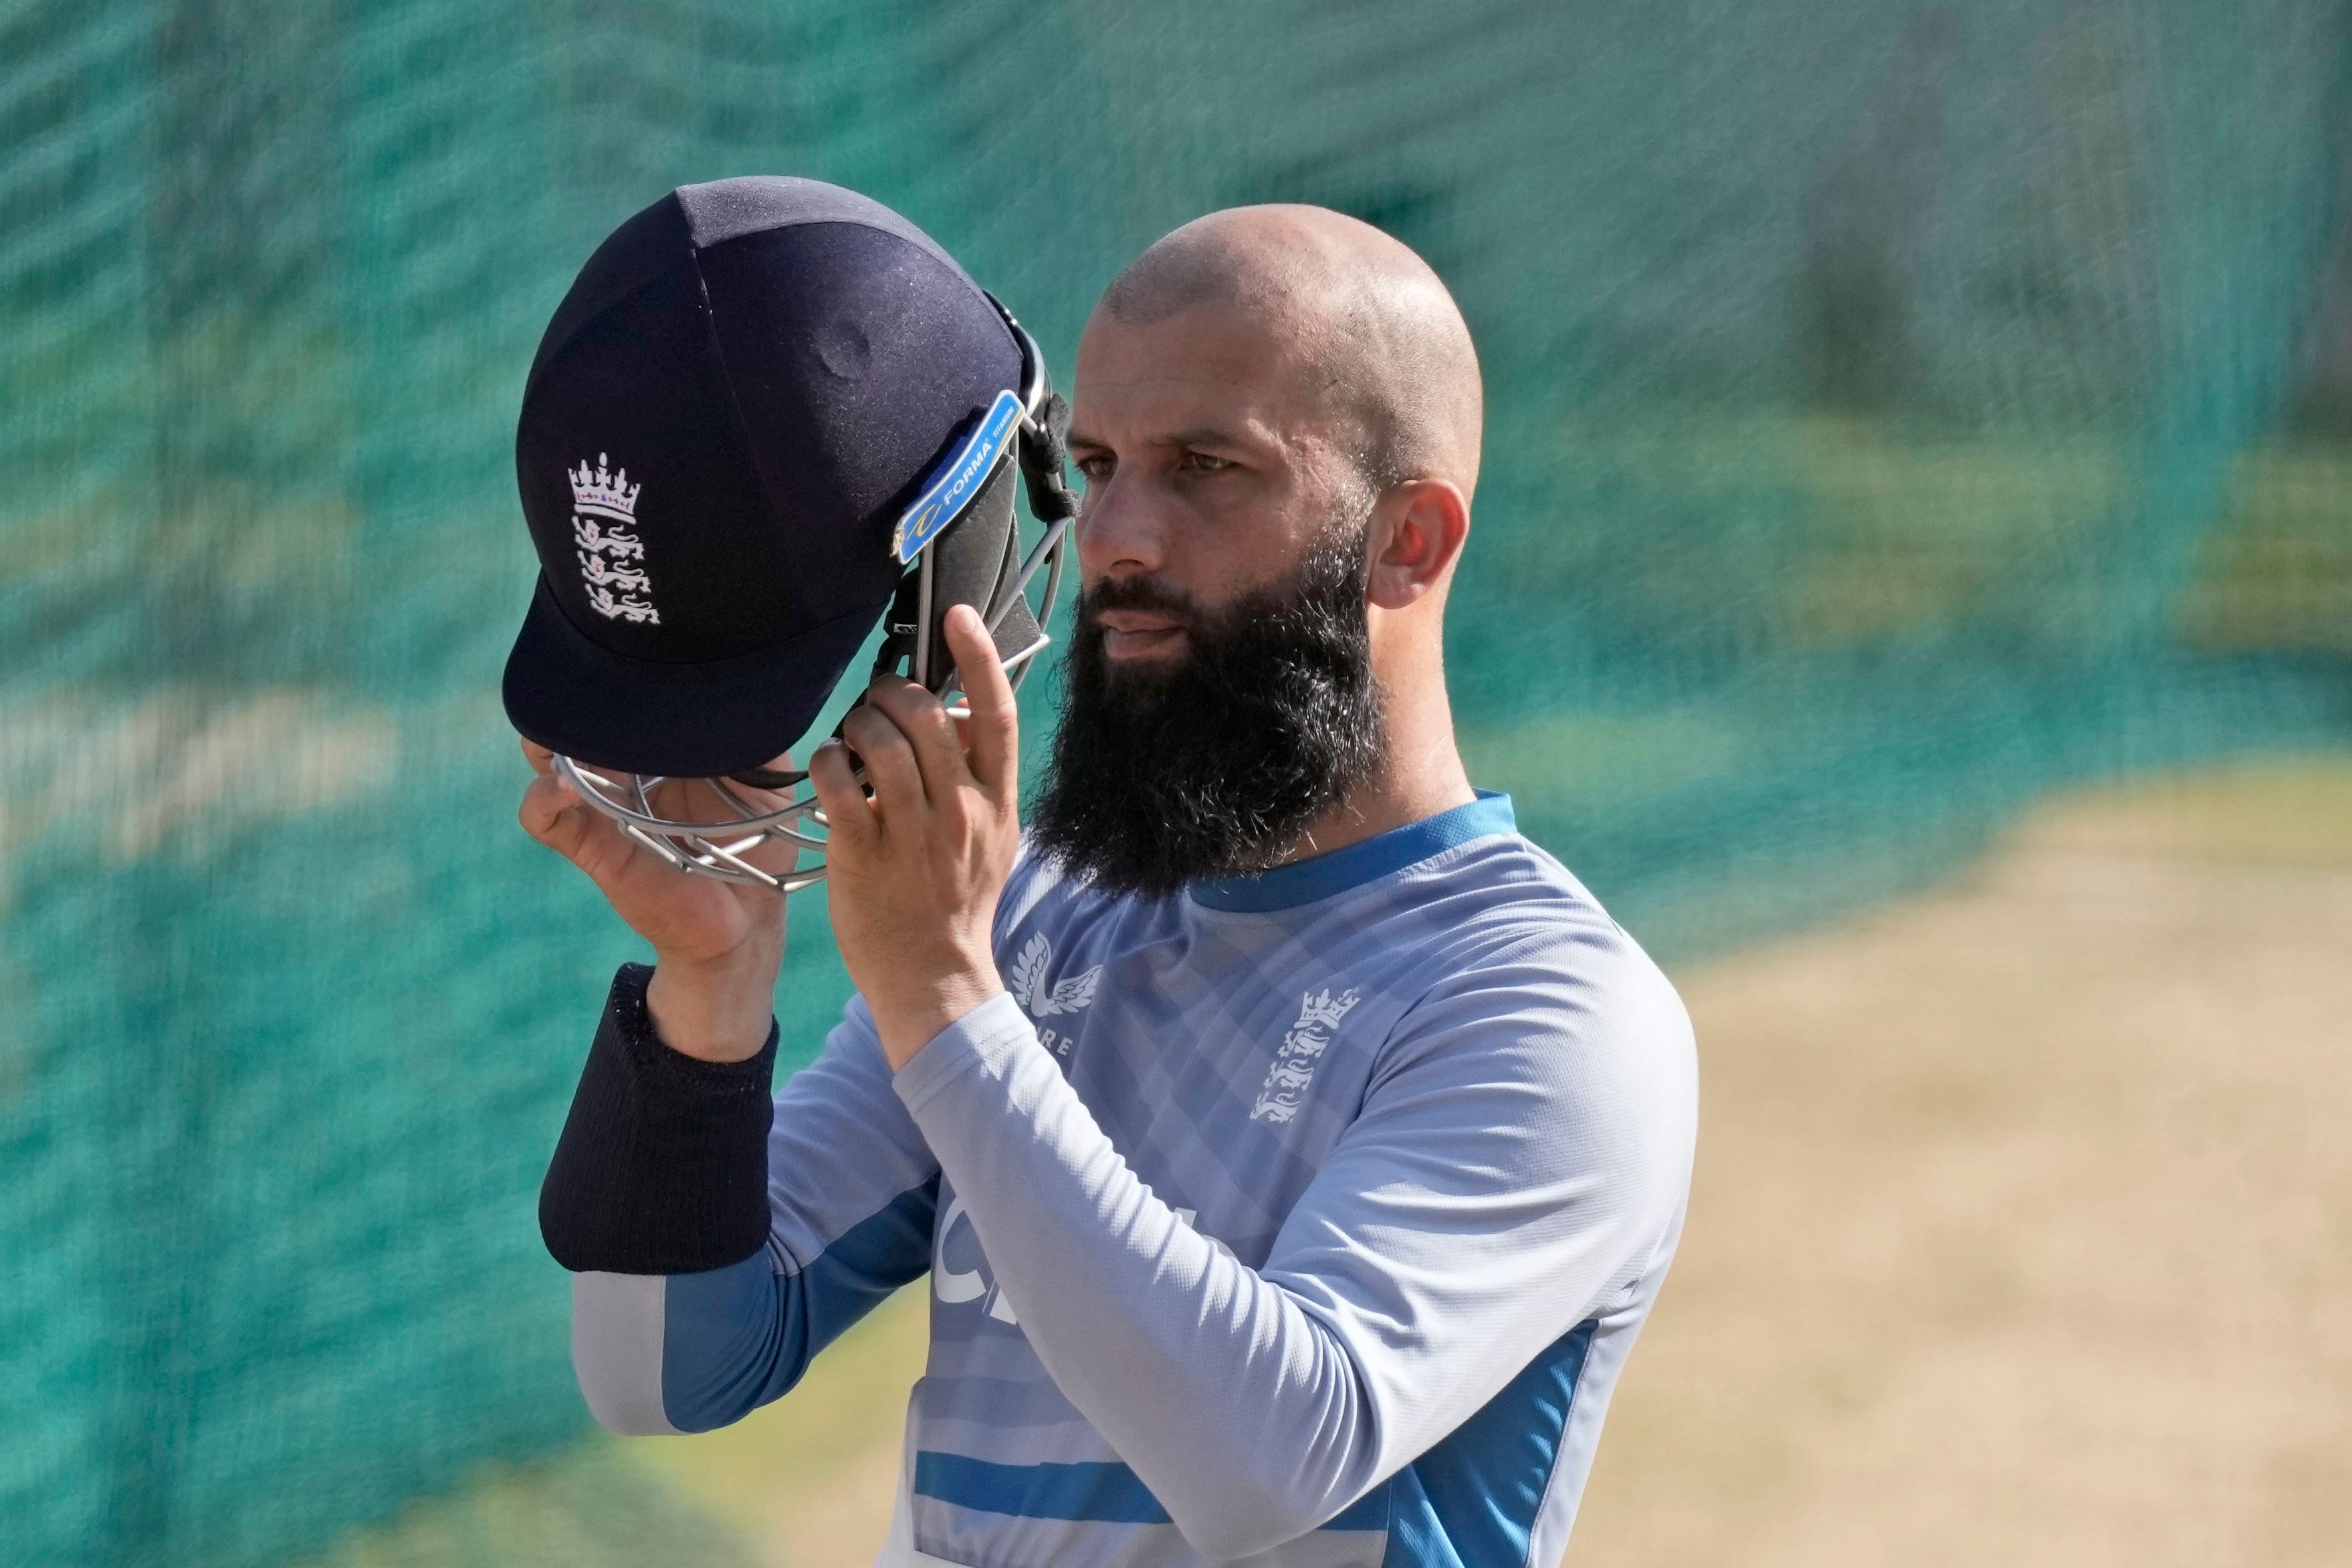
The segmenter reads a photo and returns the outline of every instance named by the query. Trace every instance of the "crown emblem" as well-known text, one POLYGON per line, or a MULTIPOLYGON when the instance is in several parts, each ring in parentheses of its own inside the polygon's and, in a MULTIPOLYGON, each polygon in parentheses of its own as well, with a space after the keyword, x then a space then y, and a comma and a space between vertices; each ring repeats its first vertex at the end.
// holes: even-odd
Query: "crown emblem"
POLYGON ((583 460, 579 468, 567 471, 577 510, 596 512, 624 521, 634 520, 634 509, 643 485, 629 485, 625 468, 615 471, 609 470, 607 455, 599 454, 597 465, 593 471, 583 460))
POLYGON ((1328 988, 1321 992, 1303 995, 1301 1012, 1295 1029, 1301 1031, 1335 1028, 1358 1003, 1359 994, 1352 989, 1342 992, 1336 999, 1328 988))

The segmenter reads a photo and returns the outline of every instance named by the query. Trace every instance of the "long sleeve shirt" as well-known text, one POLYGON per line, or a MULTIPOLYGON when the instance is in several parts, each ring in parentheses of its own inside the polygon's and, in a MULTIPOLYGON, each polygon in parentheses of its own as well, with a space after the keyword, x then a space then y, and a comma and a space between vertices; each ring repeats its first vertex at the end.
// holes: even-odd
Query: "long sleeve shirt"
POLYGON ((777 1092, 766 1140, 768 1233, 740 1262, 677 1273, 584 1267, 575 1277, 574 1361, 593 1410, 618 1430, 667 1433, 718 1427, 784 1393, 822 1346, 891 1289, 929 1274, 931 1350, 908 1412, 897 1515, 883 1563, 1000 1568, 1123 1568, 1245 1560, 1262 1564, 1549 1568, 1563 1551, 1611 1393, 1681 1231, 1696 1125, 1696 1059, 1686 1017, 1665 977, 1559 863, 1516 832, 1505 797, 1476 802, 1313 860, 1155 899, 1108 897, 1025 856, 1001 897, 994 947, 1009 990, 945 1030, 893 1075, 863 1003, 854 998, 819 1059, 777 1092))

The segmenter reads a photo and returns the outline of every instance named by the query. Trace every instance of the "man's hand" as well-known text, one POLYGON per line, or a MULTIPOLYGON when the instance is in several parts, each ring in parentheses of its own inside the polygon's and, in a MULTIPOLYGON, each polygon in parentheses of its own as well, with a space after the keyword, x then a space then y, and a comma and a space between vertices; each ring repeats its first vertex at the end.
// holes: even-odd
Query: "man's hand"
POLYGON ((843 739, 864 761, 870 799, 858 786, 841 742, 828 742, 814 754, 811 777, 827 818, 829 903, 834 929, 848 970, 874 1015, 887 1059, 896 1071, 940 1031, 1003 988, 992 953, 992 928, 998 897, 1018 849, 1018 729, 1012 687, 979 614, 960 605, 945 617, 945 635, 957 661, 971 715, 961 725, 929 691, 907 680, 878 679, 844 723, 843 739))
MULTIPOLYGON (((552 766, 551 751, 525 739, 521 749, 537 775, 525 792, 518 816, 527 833, 581 867, 626 923, 655 947, 657 962, 646 1001, 662 1040, 685 1054, 713 1061, 744 1061, 759 1053, 769 1032, 774 984, 784 945, 783 895, 763 887, 681 873, 623 831, 618 823, 589 806, 552 766)), ((653 791, 656 810, 676 817, 723 818, 720 803, 706 786, 672 779, 653 791)), ((791 845, 771 843, 745 857, 768 871, 786 870, 794 855, 791 845)), ((765 810, 786 803, 785 797, 739 789, 748 801, 765 810)))

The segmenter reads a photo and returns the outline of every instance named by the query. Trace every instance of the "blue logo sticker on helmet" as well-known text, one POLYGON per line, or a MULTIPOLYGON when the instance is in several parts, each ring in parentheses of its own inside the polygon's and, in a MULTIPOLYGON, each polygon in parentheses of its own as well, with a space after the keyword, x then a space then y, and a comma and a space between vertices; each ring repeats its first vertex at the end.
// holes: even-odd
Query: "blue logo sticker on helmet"
POLYGON ((1024 413, 1024 402, 1014 392, 1001 392, 982 419, 962 444, 947 455, 898 520, 891 541, 894 553, 901 565, 911 561, 973 498, 1010 442, 1024 413))

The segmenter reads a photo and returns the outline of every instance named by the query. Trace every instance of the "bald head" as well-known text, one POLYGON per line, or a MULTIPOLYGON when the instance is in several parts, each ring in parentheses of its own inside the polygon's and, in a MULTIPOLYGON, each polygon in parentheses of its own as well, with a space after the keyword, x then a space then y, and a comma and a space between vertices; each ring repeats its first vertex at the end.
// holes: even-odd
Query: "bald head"
POLYGON ((1155 326, 1191 310, 1212 307, 1241 318, 1302 366, 1365 479, 1379 489, 1409 478, 1447 479, 1472 492, 1479 467, 1484 391, 1467 325, 1440 278, 1411 248, 1368 224, 1324 208, 1283 204, 1227 209, 1188 223, 1150 246, 1118 276, 1103 296, 1099 310, 1133 326, 1155 326))

